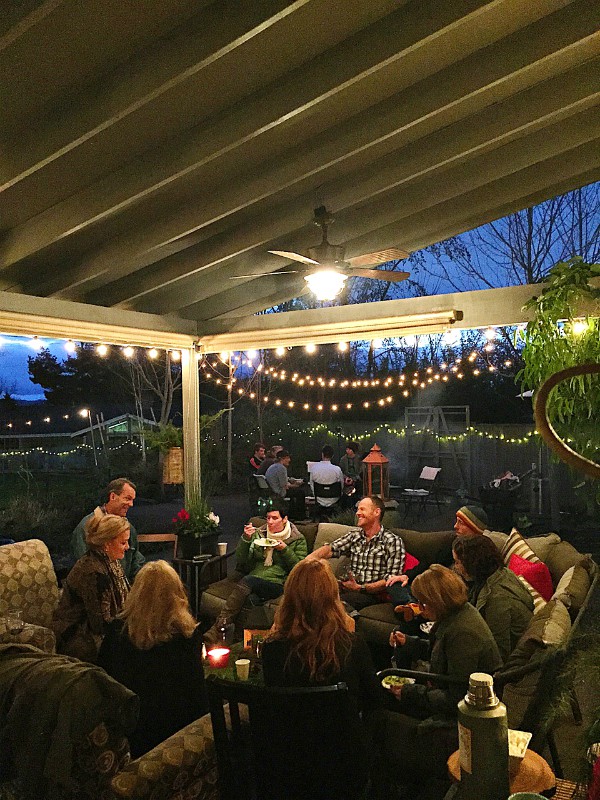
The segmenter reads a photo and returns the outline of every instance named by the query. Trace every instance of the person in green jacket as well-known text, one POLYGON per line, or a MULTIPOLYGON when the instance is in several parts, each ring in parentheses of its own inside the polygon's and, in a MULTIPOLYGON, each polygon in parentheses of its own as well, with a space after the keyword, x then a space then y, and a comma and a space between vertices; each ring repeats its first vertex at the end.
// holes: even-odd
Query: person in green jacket
POLYGON ((418 782, 425 775, 443 779, 447 777, 447 758, 458 748, 457 704, 465 694, 470 674, 474 672, 494 673, 501 665, 500 655, 492 634, 479 613, 467 600, 467 587, 459 575, 442 565, 433 565, 413 580, 412 593, 419 603, 424 617, 434 623, 427 639, 407 635, 396 628, 390 636, 390 643, 395 649, 394 661, 399 650, 409 652, 412 660, 428 658, 432 672, 448 677, 448 683, 397 685, 390 687, 389 708, 383 710, 378 725, 378 736, 383 745, 377 756, 376 769, 381 772, 381 783, 398 777, 402 783, 418 782))
POLYGON ((494 543, 488 537, 475 534, 457 537, 453 545, 453 552, 456 572, 464 578, 469 587, 469 600, 479 612, 489 627, 497 645, 504 664, 530 622, 534 607, 532 595, 513 572, 505 567, 502 556, 494 543))
MULTIPOLYGON (((83 518, 74 529, 71 538, 71 548, 76 559, 81 558, 88 550, 85 527, 87 523, 97 511, 108 514, 124 517, 133 505, 136 495, 136 488, 134 483, 126 477, 111 480, 104 493, 105 503, 83 518)), ((121 562, 121 567, 126 578, 131 583, 145 562, 145 558, 139 550, 136 528, 130 523, 129 527, 130 533, 129 548, 121 562)))
POLYGON ((305 538, 289 520, 282 504, 275 500, 271 500, 266 514, 267 525, 257 530, 250 522, 245 526, 236 551, 236 569, 241 573, 245 573, 237 582, 213 626, 204 634, 204 641, 210 644, 218 641, 220 628, 225 622, 232 623, 248 599, 252 605, 261 605, 265 600, 278 598, 283 592, 284 583, 292 568, 307 555, 307 543, 305 538))

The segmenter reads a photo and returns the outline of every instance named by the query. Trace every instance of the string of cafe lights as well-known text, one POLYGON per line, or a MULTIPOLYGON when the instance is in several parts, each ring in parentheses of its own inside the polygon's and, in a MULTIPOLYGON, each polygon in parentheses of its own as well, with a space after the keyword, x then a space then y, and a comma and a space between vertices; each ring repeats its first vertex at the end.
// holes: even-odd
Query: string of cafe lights
MULTIPOLYGON (((327 390, 332 389, 345 392, 377 388, 390 390, 394 385, 401 389, 400 395, 386 394, 372 400, 365 400, 360 403, 345 402, 338 400, 327 402, 312 403, 296 398, 283 398, 273 395, 271 391, 263 396, 262 401, 280 407, 320 412, 327 411, 336 412, 344 409, 349 410, 357 406, 367 409, 392 405, 397 399, 410 397, 412 392, 423 390, 436 383, 446 383, 453 378, 461 381, 467 374, 475 377, 489 373, 500 372, 502 368, 509 369, 513 366, 512 360, 505 360, 500 367, 489 362, 489 358, 494 349, 494 345, 489 340, 482 352, 476 349, 471 351, 468 357, 455 359, 449 362, 443 362, 436 367, 430 366, 411 373, 403 372, 388 376, 384 379, 338 379, 308 374, 302 375, 298 372, 288 373, 284 368, 271 366, 265 369, 260 362, 256 367, 256 372, 263 372, 266 377, 296 385, 305 393, 307 389, 313 388, 327 390)), ((236 388, 237 378, 222 375, 219 371, 219 362, 206 359, 204 363, 204 379, 235 390, 239 396, 247 394, 250 399, 256 399, 256 393, 242 388, 236 388)), ((229 354, 224 352, 219 356, 224 364, 228 364, 229 354)), ((249 365, 253 365, 253 360, 249 353, 249 365)))
MULTIPOLYGON (((476 437, 512 445, 524 445, 540 434, 535 430, 528 431, 521 436, 512 436, 502 433, 493 433, 470 426, 460 433, 452 434, 441 434, 437 431, 427 427, 418 428, 411 424, 408 428, 397 428, 388 423, 382 423, 369 430, 365 430, 361 433, 351 433, 346 437, 357 441, 370 440, 382 433, 393 435, 399 438, 403 438, 409 435, 426 436, 431 436, 441 443, 465 441, 471 437, 476 437)), ((327 436, 336 440, 339 435, 322 422, 310 427, 296 428, 289 428, 285 431, 279 430, 276 435, 292 434, 308 436, 327 436)), ((248 433, 235 436, 249 443, 253 442, 257 433, 248 433)))
MULTIPOLYGON (((27 456, 35 454, 39 454, 51 456, 62 457, 73 455, 81 451, 94 449, 91 444, 83 443, 68 450, 61 450, 59 451, 49 450, 40 446, 24 450, 18 449, 0 451, 0 458, 5 458, 19 456, 27 456)), ((142 447, 140 443, 134 440, 130 439, 116 446, 107 448, 110 452, 114 452, 131 445, 141 451, 142 447)))

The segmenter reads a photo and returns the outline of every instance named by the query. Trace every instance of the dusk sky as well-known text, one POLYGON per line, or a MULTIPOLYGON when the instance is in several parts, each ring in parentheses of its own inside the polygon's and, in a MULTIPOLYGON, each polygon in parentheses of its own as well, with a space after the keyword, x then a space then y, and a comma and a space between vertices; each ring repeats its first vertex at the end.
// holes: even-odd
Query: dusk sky
MULTIPOLYGON (((43 389, 29 380, 27 361, 28 356, 35 355, 36 350, 31 347, 32 338, 28 337, 14 337, 2 335, 0 339, 0 393, 3 394, 8 391, 15 399, 30 400, 36 400, 43 399, 43 389)), ((40 340, 44 347, 48 347, 52 354, 63 360, 68 354, 65 350, 65 341, 49 339, 40 340)))

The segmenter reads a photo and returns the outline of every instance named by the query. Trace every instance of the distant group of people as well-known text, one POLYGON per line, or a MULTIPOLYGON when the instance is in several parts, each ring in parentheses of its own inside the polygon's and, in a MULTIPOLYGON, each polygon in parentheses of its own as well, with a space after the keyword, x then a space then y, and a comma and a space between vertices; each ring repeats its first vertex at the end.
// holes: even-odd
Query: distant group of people
POLYGON ((281 445, 274 445, 267 451, 264 444, 259 442, 254 445, 253 454, 249 459, 251 504, 255 507, 259 492, 251 476, 263 475, 267 483, 271 496, 283 499, 289 504, 288 512, 291 519, 300 520, 306 517, 305 499, 309 487, 317 507, 325 509, 334 507, 345 508, 355 504, 362 495, 361 460, 358 443, 349 441, 341 458, 339 466, 332 463, 334 451, 330 445, 325 445, 322 449, 320 461, 313 463, 309 472, 308 486, 302 479, 289 477, 288 471, 291 461, 291 454, 281 445), (333 487, 339 484, 339 488, 330 496, 324 496, 315 491, 315 485, 333 487))
MULTIPOLYGON (((461 679, 476 671, 493 672, 502 666, 528 624, 534 608, 530 593, 505 565, 492 540, 484 535, 487 523, 482 509, 466 506, 457 511, 452 547, 438 554, 440 563, 407 569, 407 555, 402 538, 383 526, 384 504, 378 496, 363 497, 357 505, 356 528, 309 554, 306 541, 277 497, 270 502, 264 528, 246 524, 237 547, 237 583, 216 623, 204 633, 191 614, 185 589, 175 570, 164 561, 145 562, 137 547, 137 535, 125 515, 135 500, 135 486, 127 477, 109 483, 104 504, 85 517, 73 532, 73 551, 81 556, 65 580, 54 623, 59 652, 101 665, 110 675, 138 694, 141 699, 139 724, 130 738, 132 756, 139 756, 208 710, 201 654, 202 644, 217 642, 223 622, 232 622, 245 604, 255 605, 282 596, 263 650, 263 668, 266 685, 306 685, 345 682, 364 722, 376 720, 384 739, 387 724, 401 727, 408 743, 423 735, 432 737, 428 763, 434 773, 456 745, 455 728, 456 704, 463 689, 453 682, 444 688, 416 684, 397 687, 385 695, 375 678, 375 670, 368 647, 354 631, 353 610, 392 600, 400 619, 390 638, 397 663, 403 666, 417 658, 428 658, 432 671, 461 679), (428 636, 406 625, 406 608, 434 625, 428 636), (327 561, 342 556, 349 557, 349 571, 336 579, 327 561)), ((314 477, 338 475, 327 449, 314 477)), ((402 756, 405 766, 425 756, 410 746, 402 756)), ((276 458, 268 470, 282 462, 276 458)))

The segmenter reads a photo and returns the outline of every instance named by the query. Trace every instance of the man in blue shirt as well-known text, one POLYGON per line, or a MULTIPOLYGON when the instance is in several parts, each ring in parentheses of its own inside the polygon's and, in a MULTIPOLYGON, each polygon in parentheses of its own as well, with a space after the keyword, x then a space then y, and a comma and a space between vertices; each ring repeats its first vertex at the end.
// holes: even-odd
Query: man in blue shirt
MULTIPOLYGON (((115 479, 109 483, 105 491, 105 503, 98 508, 104 513, 125 517, 133 505, 136 494, 135 484, 127 478, 115 479)), ((126 577, 131 583, 145 562, 145 557, 139 552, 137 533, 134 526, 130 524, 130 531, 129 548, 121 562, 121 566, 126 577)), ((91 512, 82 519, 72 533, 71 544, 73 554, 78 559, 86 553, 87 547, 85 532, 85 524, 94 512, 91 512)))

